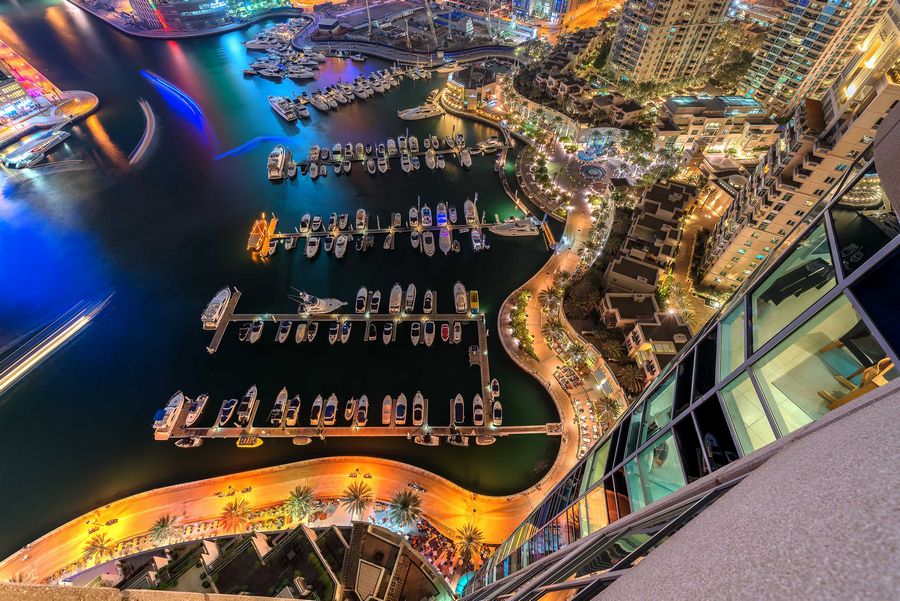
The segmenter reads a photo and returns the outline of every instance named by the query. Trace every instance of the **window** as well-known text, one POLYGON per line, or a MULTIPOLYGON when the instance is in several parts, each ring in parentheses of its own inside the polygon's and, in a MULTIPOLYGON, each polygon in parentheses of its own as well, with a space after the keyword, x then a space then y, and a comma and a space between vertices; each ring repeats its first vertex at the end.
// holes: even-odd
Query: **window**
POLYGON ((835 285, 834 269, 824 224, 820 222, 792 249, 790 253, 757 287, 751 294, 753 348, 758 348, 786 326, 835 285))
POLYGON ((737 378, 721 391, 722 401, 740 446, 745 455, 759 449, 775 440, 775 434, 766 416, 759 398, 746 371, 737 378))
POLYGON ((882 188, 879 176, 872 164, 866 172, 851 188, 847 189, 829 210, 834 225, 835 235, 840 251, 840 260, 844 273, 848 274, 852 272, 891 240, 897 233, 896 227, 884 227, 884 224, 896 224, 897 219, 882 188))
POLYGON ((848 165, 843 163, 839 163, 835 168, 837 171, 841 172, 845 171, 848 167, 848 165))
POLYGON ((651 437, 671 420, 674 399, 676 378, 674 374, 669 376, 668 380, 645 402, 640 441, 638 445, 642 444, 651 437))
POLYGON ((745 316, 744 305, 740 302, 726 317, 721 320, 719 327, 720 331, 718 353, 718 380, 722 379, 729 374, 745 360, 745 347, 744 332, 745 316))
POLYGON ((645 499, 647 504, 663 498, 685 486, 686 481, 680 457, 673 434, 670 430, 651 447, 646 449, 639 454, 638 458, 645 499))
POLYGON ((646 503, 637 464, 637 459, 634 459, 625 465, 625 478, 627 482, 628 498, 629 499, 631 512, 636 511, 644 507, 646 503))
POLYGON ((830 411, 886 383, 897 375, 886 353, 872 335, 846 297, 840 296, 805 323, 800 328, 765 355, 753 368, 771 414, 780 433, 787 434, 821 417, 830 411))

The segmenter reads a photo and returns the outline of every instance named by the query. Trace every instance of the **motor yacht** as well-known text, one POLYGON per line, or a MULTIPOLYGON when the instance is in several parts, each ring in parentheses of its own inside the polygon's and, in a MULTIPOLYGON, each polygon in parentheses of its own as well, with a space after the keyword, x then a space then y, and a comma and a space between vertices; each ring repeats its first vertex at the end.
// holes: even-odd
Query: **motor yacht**
POLYGON ((432 170, 436 167, 436 154, 433 149, 429 148, 426 152, 425 157, 425 162, 427 167, 432 170))
POLYGON ((332 249, 333 250, 335 238, 330 234, 325 236, 323 246, 324 244, 324 251, 327 253, 331 253, 332 249))
POLYGON ((407 400, 405 394, 401 393, 398 397, 395 404, 395 408, 394 421, 395 425, 405 425, 407 417, 407 400))
POLYGON ((299 233, 308 233, 310 229, 311 217, 310 213, 305 213, 301 218, 300 222, 299 233))
POLYGON ((251 328, 251 323, 245 323, 240 326, 238 336, 240 341, 244 342, 248 341, 251 328))
POLYGON ((390 156, 395 156, 398 154, 398 150, 397 145, 394 139, 390 138, 387 141, 387 154, 390 158, 390 156))
POLYGON ((403 296, 403 290, 399 283, 395 283, 391 290, 389 298, 389 314, 396 314, 400 313, 403 296))
POLYGON ((355 224, 357 230, 361 230, 366 229, 367 225, 368 217, 365 209, 359 209, 356 213, 355 224))
POLYGON ((295 332, 295 343, 299 344, 305 341, 307 336, 308 322, 304 321, 300 321, 297 325, 295 332))
POLYGON ((248 339, 251 344, 256 343, 260 339, 261 335, 264 325, 262 321, 257 319, 252 322, 250 331, 248 339))
POLYGON ((445 113, 444 109, 435 103, 426 102, 415 107, 398 111, 398 117, 404 120, 421 120, 433 117, 444 115, 445 113))
POLYGON ((383 245, 383 250, 390 250, 393 248, 394 234, 390 231, 385 237, 383 245))
POLYGON ((440 66, 435 69, 436 72, 441 73, 452 73, 460 70, 464 68, 454 61, 449 61, 440 66))
POLYGON ((400 159, 401 167, 404 173, 408 173, 412 170, 412 166, 409 155, 407 151, 403 151, 400 155, 400 159))
POLYGON ((305 106, 299 106, 295 109, 297 116, 301 119, 310 119, 310 113, 309 109, 305 106))
POLYGON ((464 215, 466 224, 471 226, 477 224, 477 213, 475 204, 471 200, 467 199, 464 204, 464 215))
POLYGON ((201 320, 203 324, 203 328, 207 330, 213 330, 217 329, 228 307, 231 297, 231 291, 230 287, 225 287, 220 290, 215 295, 204 310, 201 316, 201 320))
POLYGON ((473 400, 473 424, 476 426, 484 426, 484 405, 483 400, 480 394, 476 394, 473 400))
POLYGON ((472 242, 473 250, 477 252, 484 249, 484 244, 482 234, 480 228, 473 228, 471 231, 471 238, 472 242))
POLYGON ((412 313, 414 309, 416 297, 416 288, 414 283, 410 283, 407 288, 405 295, 405 300, 404 307, 406 313, 412 313))
POLYGON ((409 222, 409 227, 414 228, 418 227, 419 219, 419 210, 415 207, 411 207, 408 214, 409 222))
POLYGON ((408 148, 409 152, 414 154, 419 152, 419 143, 417 137, 410 135, 407 140, 408 148))
POLYGON ((283 178, 285 167, 287 160, 287 151, 283 145, 277 145, 270 153, 267 162, 267 171, 269 180, 278 180, 283 178))
POLYGON ((257 387, 254 385, 249 388, 238 405, 235 420, 237 426, 244 427, 248 427, 256 407, 257 401, 257 387))
POLYGON ((500 401, 494 401, 492 407, 492 424, 494 427, 498 427, 502 425, 502 407, 500 401))
POLYGON ((370 342, 377 339, 377 327, 374 322, 369 322, 367 327, 367 331, 366 335, 365 340, 370 342))
POLYGON ((389 321, 385 323, 382 337, 384 344, 387 345, 393 340, 393 334, 394 328, 393 330, 394 323, 389 321))
POLYGON ((175 442, 175 446, 181 448, 195 448, 201 446, 203 442, 203 439, 198 437, 192 437, 184 439, 180 439, 175 442))
POLYGON ((288 404, 284 419, 284 425, 288 427, 295 427, 299 418, 299 412, 301 405, 301 400, 298 394, 294 396, 288 404))
POLYGON ((450 337, 450 325, 446 322, 441 324, 440 333, 441 338, 443 342, 448 342, 450 337))
POLYGON ((425 420, 425 403, 424 398, 421 392, 417 391, 413 399, 412 408, 412 424, 415 426, 422 426, 425 420))
POLYGON ((346 304, 345 302, 332 298, 319 298, 300 290, 294 289, 297 293, 290 297, 299 302, 298 313, 307 314, 323 314, 332 313, 346 304))
POLYGON ((350 161, 354 158, 353 145, 350 143, 345 143, 343 150, 343 157, 345 161, 350 161))
POLYGON ((319 326, 319 323, 314 321, 310 323, 308 328, 307 335, 307 342, 312 342, 315 338, 317 334, 319 326))
POLYGON ((348 242, 348 235, 341 233, 337 238, 335 242, 335 257, 339 259, 343 258, 345 254, 347 248, 348 242))
POLYGON ((336 422, 338 401, 336 395, 333 394, 329 396, 326 402, 322 421, 325 426, 332 426, 336 422))
MULTIPOLYGON (((351 164, 350 160, 346 160, 340 165, 341 171, 345 175, 350 173, 352 166, 352 162, 351 164)), ((336 173, 337 171, 337 165, 336 167, 336 173)))
POLYGON ((385 144, 381 143, 380 142, 377 146, 377 155, 380 156, 386 156, 386 151, 385 144))
POLYGON ((490 384, 491 390, 491 394, 494 399, 498 398, 500 395, 500 387, 499 382, 495 377, 490 384))
POLYGON ((333 231, 336 227, 338 218, 336 213, 332 213, 329 217, 327 226, 325 231, 333 231))
POLYGON ((378 313, 382 296, 380 290, 376 290, 372 293, 369 304, 369 309, 370 313, 378 313))
MULTIPOLYGON (((366 171, 371 175, 376 174, 377 164, 376 160, 372 158, 368 158, 366 161, 366 171)), ((381 160, 380 156, 378 160, 381 160)))
POLYGON ((282 388, 276 398, 273 408, 270 412, 269 416, 269 420, 271 424, 277 427, 281 426, 284 420, 288 397, 288 392, 286 388, 282 388))
POLYGON ((315 215, 312 220, 311 225, 311 231, 316 232, 322 228, 322 219, 320 215, 315 215))
POLYGON ((354 417, 357 400, 354 398, 349 398, 345 405, 344 417, 346 421, 352 421, 354 417))
POLYGON ((438 233, 438 246, 442 252, 446 255, 449 253, 452 247, 452 242, 451 233, 449 229, 441 228, 438 233))
POLYGON ((352 327, 352 321, 345 321, 341 324, 340 333, 340 339, 342 344, 344 344, 348 341, 352 327))
POLYGON ((353 61, 361 62, 365 62, 366 58, 365 55, 359 54, 361 53, 355 53, 357 54, 352 54, 350 58, 353 61))
POLYGON ((414 346, 418 345, 420 341, 421 331, 421 323, 418 321, 414 321, 411 323, 410 334, 412 343, 414 346))
POLYGON ((540 234, 540 222, 532 217, 525 217, 517 219, 509 219, 499 224, 491 226, 489 229, 493 234, 512 237, 519 236, 534 236, 540 234))
POLYGON ((354 149, 355 153, 355 157, 361 159, 371 152, 371 150, 367 151, 362 143, 356 143, 354 149))
POLYGON ((461 394, 457 394, 453 402, 451 420, 451 425, 456 426, 462 425, 465 419, 464 400, 461 394))
POLYGON ((383 400, 381 419, 382 425, 387 426, 391 425, 392 421, 393 413, 393 401, 391 395, 386 395, 383 400))
POLYGON ((464 285, 460 282, 456 282, 453 288, 455 309, 457 313, 466 313, 468 310, 468 296, 464 285))
POLYGON ((365 312, 367 304, 368 298, 368 289, 364 286, 359 289, 356 297, 355 306, 355 312, 359 314, 365 312))
POLYGON ((392 227, 395 228, 400 228, 402 224, 402 214, 398 212, 392 214, 392 227))
POLYGON ((383 174, 389 169, 388 159, 384 156, 378 156, 377 161, 376 159, 377 167, 378 171, 383 174))
POLYGON ((333 345, 336 342, 339 335, 340 325, 336 322, 329 325, 329 334, 328 336, 329 344, 333 345))
POLYGON ((441 170, 445 168, 446 162, 445 164, 445 159, 443 155, 438 155, 436 158, 436 165, 437 169, 441 170))
POLYGON ((440 141, 438 137, 436 135, 432 134, 430 137, 431 143, 431 147, 436 150, 440 150, 440 141))
POLYGON ((427 204, 422 206, 420 213, 421 221, 423 227, 431 227, 433 224, 432 213, 430 208, 427 204))
POLYGON ((293 102, 284 97, 272 95, 274 96, 268 96, 268 101, 271 107, 280 117, 289 122, 293 121, 297 119, 297 115, 294 109, 293 102))
POLYGON ((310 259, 314 258, 318 252, 320 245, 320 238, 316 236, 307 238, 305 249, 305 256, 310 259))
POLYGON ((277 343, 284 343, 287 339, 290 333, 292 326, 292 322, 287 320, 279 321, 279 327, 277 331, 276 338, 277 343))
POLYGON ((349 213, 343 213, 338 216, 337 224, 339 230, 344 230, 348 228, 349 222, 349 213))
POLYGON ((467 169, 471 168, 472 162, 471 155, 468 149, 463 148, 459 154, 459 158, 461 166, 467 169))
POLYGON ((287 239, 286 237, 284 244, 286 252, 287 251, 293 250, 298 240, 294 237, 288 237, 287 239))
POLYGON ((321 395, 318 395, 315 399, 311 408, 310 419, 310 424, 315 427, 319 426, 322 419, 322 415, 323 399, 321 395))
POLYGON ((368 400, 365 394, 360 397, 357 404, 355 421, 357 426, 362 427, 366 426, 367 422, 368 406, 368 400))
POLYGON ((274 255, 277 249, 278 243, 279 242, 277 238, 270 238, 268 242, 267 251, 267 255, 270 256, 274 255))
POLYGON ((174 423, 185 402, 185 398, 182 392, 178 391, 170 398, 166 406, 162 409, 156 412, 153 419, 153 428, 156 430, 168 430, 174 423))
POLYGON ((424 294, 423 303, 423 312, 426 314, 430 314, 434 311, 435 294, 432 290, 428 289, 424 294))
POLYGON ((424 325, 424 339, 426 346, 431 347, 434 340, 435 332, 435 324, 432 320, 427 320, 424 325))
POLYGON ((208 401, 209 395, 204 393, 191 402, 189 406, 185 421, 185 427, 190 427, 197 421, 208 401))
POLYGON ((422 242, 424 249, 425 254, 429 257, 433 256, 435 251, 434 234, 432 231, 428 230, 422 233, 422 242))
POLYGON ((224 401, 217 418, 216 423, 216 427, 224 427, 232 417, 238 404, 238 399, 229 399, 224 401))
POLYGON ((424 147, 426 151, 432 149, 432 146, 430 137, 426 135, 427 136, 423 136, 423 147, 424 147))

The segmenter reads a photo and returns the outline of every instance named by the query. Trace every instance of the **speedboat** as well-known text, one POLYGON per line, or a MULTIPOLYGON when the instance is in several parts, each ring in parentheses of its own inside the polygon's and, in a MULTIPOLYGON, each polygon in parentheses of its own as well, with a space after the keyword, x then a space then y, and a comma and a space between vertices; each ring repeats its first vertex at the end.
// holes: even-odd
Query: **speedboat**
POLYGON ((423 425, 425 419, 424 398, 421 392, 418 390, 414 397, 412 405, 412 424, 415 426, 419 426, 423 425))
POLYGON ((363 286, 359 289, 356 297, 355 308, 355 313, 363 313, 365 312, 368 299, 368 293, 367 288, 363 286))
POLYGON ((425 254, 430 257, 434 255, 435 250, 434 237, 434 233, 429 230, 422 233, 422 241, 424 249, 425 254))
POLYGON ((377 155, 380 156, 386 156, 386 149, 385 144, 381 143, 380 142, 377 146, 377 155))
POLYGON ((382 425, 386 426, 391 425, 393 410, 393 401, 391 395, 386 395, 383 400, 381 419, 382 425))
POLYGON ((304 314, 323 314, 332 313, 346 304, 345 302, 332 298, 319 298, 302 291, 297 290, 297 294, 291 297, 299 302, 298 313, 304 314))
POLYGON ((431 141, 430 137, 426 135, 426 136, 423 137, 423 146, 426 150, 426 151, 431 149, 432 147, 431 141))
POLYGON ((389 164, 387 158, 384 156, 378 156, 376 162, 378 171, 383 174, 389 169, 389 164))
POLYGON ((356 143, 355 148, 354 146, 355 156, 358 158, 362 158, 368 153, 366 153, 364 145, 361 143, 356 143))
POLYGON ((484 405, 483 400, 480 394, 476 394, 473 400, 473 422, 475 426, 484 426, 484 405))
POLYGON ((406 313, 412 313, 414 309, 416 297, 416 288, 414 284, 410 283, 406 290, 404 307, 406 313))
POLYGON ((225 287, 218 292, 208 304, 201 316, 201 320, 203 324, 203 328, 209 330, 217 328, 228 306, 231 296, 231 291, 230 287, 225 287))
POLYGON ((394 423, 397 425, 403 425, 406 423, 407 413, 407 400, 404 393, 401 393, 396 400, 395 408, 394 423))
POLYGON ((426 314, 431 314, 434 309, 434 298, 435 294, 432 290, 428 289, 424 294, 423 303, 423 312, 426 314))
POLYGON ((444 169, 446 164, 445 159, 443 155, 438 155, 436 158, 436 167, 441 170, 444 169))
POLYGON ((284 97, 276 96, 268 96, 268 101, 272 109, 281 117, 287 121, 293 121, 297 119, 296 111, 294 111, 293 104, 290 100, 284 97))
POLYGON ((343 258, 347 248, 348 240, 348 234, 340 234, 337 238, 335 244, 335 257, 339 259, 343 258))
POLYGON ((320 424, 322 416, 322 411, 323 399, 321 395, 318 395, 315 399, 311 408, 310 421, 311 426, 317 426, 320 424))
POLYGON ((343 151, 343 156, 345 161, 351 161, 354 156, 353 151, 353 146, 349 143, 345 143, 343 151))
POLYGON ((420 162, 418 156, 412 155, 410 159, 411 163, 412 169, 416 171, 420 169, 420 162))
POLYGON ((299 321, 295 333, 295 342, 299 344, 305 341, 306 339, 308 327, 308 322, 304 321, 299 321))
POLYGON ((281 426, 284 419, 288 396, 288 392, 286 388, 282 388, 277 397, 274 405, 269 415, 269 420, 271 424, 277 427, 281 426))
POLYGON ((414 228, 418 227, 419 214, 419 210, 415 207, 411 207, 408 214, 409 220, 409 227, 414 228))
POLYGON ((436 220, 436 224, 442 227, 447 225, 447 207, 445 203, 441 202, 437 204, 436 220))
POLYGON ((153 428, 157 430, 166 429, 170 428, 174 423, 184 404, 185 398, 182 392, 178 391, 170 398, 166 406, 155 413, 153 423, 153 428))
POLYGON ((257 403, 257 389, 255 385, 250 387, 238 405, 236 419, 236 424, 241 427, 246 427, 249 425, 257 403))
MULTIPOLYGON (((366 144, 364 147, 364 155, 371 155, 373 152, 373 146, 370 144, 366 144)), ((359 147, 359 145, 356 146, 359 147)))
POLYGON ((438 236, 439 240, 438 245, 441 251, 446 255, 450 252, 452 246, 451 231, 445 228, 439 229, 438 236))
POLYGON ((413 346, 418 345, 420 341, 421 327, 421 323, 418 321, 414 321, 411 325, 410 335, 413 346))
POLYGON ((290 401, 287 408, 284 419, 285 426, 290 427, 295 427, 298 421, 301 402, 299 395, 295 395, 290 401))
POLYGON ((238 335, 241 342, 245 342, 248 341, 251 328, 251 323, 245 323, 240 326, 238 335))
POLYGON ((327 400, 325 405, 323 417, 323 422, 325 426, 333 426, 336 420, 338 401, 335 394, 331 394, 327 400))
POLYGON ((195 448, 201 446, 203 442, 203 439, 198 437, 192 437, 184 439, 180 439, 175 442, 175 446, 182 448, 195 448))
POLYGON ((351 60, 354 61, 361 62, 365 62, 366 58, 365 55, 359 53, 355 53, 350 56, 351 60))
POLYGON ((463 147, 465 144, 465 139, 462 133, 457 132, 454 137, 455 145, 458 147, 463 147))
POLYGON ((500 395, 500 387, 499 382, 495 377, 490 384, 491 390, 491 394, 494 399, 498 398, 500 395))
POLYGON ((238 404, 238 399, 227 399, 223 404, 218 415, 216 423, 216 427, 223 427, 231 418, 238 404))
POLYGON ((390 231, 385 237, 383 245, 383 250, 391 250, 393 246, 394 234, 390 231))
POLYGON ((408 173, 412 170, 412 166, 408 152, 404 150, 401 154, 400 157, 401 168, 404 173, 408 173))
POLYGON ((305 213, 300 220, 300 224, 299 233, 308 233, 310 229, 311 217, 310 213, 305 213))
POLYGON ((379 311, 381 299, 382 296, 380 290, 375 290, 372 294, 370 299, 369 306, 369 311, 372 313, 376 313, 379 311))
POLYGON ((318 145, 314 144, 310 149, 308 153, 308 158, 310 162, 315 162, 319 160, 320 154, 320 149, 318 145))
POLYGON ((292 325, 291 321, 286 320, 279 322, 279 327, 276 336, 276 340, 278 343, 282 343, 286 341, 290 333, 292 325))
POLYGON ((343 213, 338 216, 338 230, 346 230, 348 226, 349 222, 349 213, 343 213))
POLYGON ((329 254, 333 249, 335 238, 330 234, 324 237, 324 251, 329 254))
POLYGON ((342 147, 340 143, 335 143, 332 148, 331 154, 334 161, 342 161, 342 147))
POLYGON ((445 112, 443 108, 434 103, 427 102, 415 107, 398 111, 398 117, 404 120, 420 120, 443 115, 445 112))
POLYGON ((392 227, 395 228, 400 228, 402 224, 402 214, 398 212, 394 213, 393 212, 392 221, 392 227))
POLYGON ((435 69, 436 72, 441 73, 452 73, 460 70, 464 68, 454 61, 449 61, 440 66, 435 69))
POLYGON ((337 322, 335 322, 330 325, 329 330, 328 341, 329 339, 329 344, 333 345, 336 341, 338 337, 339 333, 339 326, 337 322))
POLYGON ((465 417, 464 404, 464 400, 461 394, 457 394, 454 400, 452 410, 452 416, 451 425, 457 426, 463 424, 465 417))
POLYGON ((257 319, 252 322, 250 331, 248 339, 251 344, 256 343, 259 339, 261 335, 264 325, 262 321, 257 319))
POLYGON ((341 165, 341 169, 342 173, 347 174, 349 174, 351 170, 352 164, 349 159, 344 161, 341 165))
POLYGON ((498 427, 502 425, 502 407, 500 401, 494 401, 492 408, 492 424, 494 427, 498 427))
POLYGON ((397 145, 393 138, 389 138, 387 141, 387 156, 396 156, 398 153, 397 145))
POLYGON ((421 221, 423 227, 430 227, 433 225, 432 214, 430 207, 427 204, 421 207, 421 221))
POLYGON ((385 322, 382 338, 385 345, 389 344, 393 339, 393 322, 385 322))
POLYGON ((461 282, 456 282, 453 288, 455 308, 457 313, 466 313, 468 310, 468 298, 466 290, 464 286, 461 282))
POLYGON ((316 236, 312 236, 307 238, 305 249, 305 256, 310 259, 314 258, 319 250, 320 244, 320 238, 316 236))
POLYGON ((450 327, 448 323, 445 322, 441 324, 440 333, 441 338, 443 342, 448 342, 450 334, 450 327))
POLYGON ((405 136, 401 135, 397 138, 398 143, 398 147, 401 152, 409 151, 408 150, 407 140, 405 136))
POLYGON ((458 321, 454 321, 452 325, 452 340, 454 344, 458 344, 461 340, 462 330, 461 323, 458 321))
POLYGON ((203 410, 208 400, 209 396, 208 394, 202 394, 190 403, 185 422, 185 427, 191 427, 199 417, 203 410))
POLYGON ((476 206, 471 200, 467 199, 464 204, 464 213, 465 221, 467 225, 475 225, 477 221, 477 217, 476 206))
POLYGON ((307 333, 307 342, 311 342, 315 339, 319 326, 318 322, 310 322, 307 333))
POLYGON ((341 325, 340 333, 340 337, 341 343, 346 343, 349 338, 352 326, 352 322, 348 321, 344 321, 341 325))
POLYGON ((424 325, 424 339, 426 346, 430 347, 434 341, 435 331, 435 324, 432 320, 427 320, 424 325))
POLYGON ((370 175, 374 175, 377 169, 377 165, 376 160, 372 158, 368 158, 366 161, 366 170, 370 175))
POLYGON ((336 228, 338 219, 337 214, 333 212, 329 217, 326 229, 326 231, 332 231, 336 228))
POLYGON ((357 426, 362 427, 366 426, 367 422, 368 404, 368 400, 366 395, 362 395, 359 400, 357 404, 356 413, 356 417, 355 421, 357 426))
POLYGON ((402 303, 403 293, 402 287, 397 283, 395 283, 391 290, 389 301, 389 313, 396 314, 400 312, 402 303))
POLYGON ((368 341, 373 341, 377 339, 377 325, 373 322, 369 322, 368 324, 366 337, 365 340, 368 341))
POLYGON ((408 141, 408 148, 411 153, 419 153, 419 146, 418 139, 414 136, 409 136, 408 141))
POLYGON ((477 252, 484 249, 484 244, 482 234, 480 228, 473 228, 471 231, 471 238, 472 242, 473 250, 477 252))
POLYGON ((436 135, 432 134, 430 137, 431 143, 431 147, 437 151, 440 147, 440 141, 438 137, 436 135))
POLYGON ((320 215, 316 215, 312 218, 311 227, 311 231, 315 232, 322 228, 322 219, 320 215))
POLYGON ((284 244, 286 252, 287 251, 291 250, 295 247, 297 240, 295 237, 288 237, 287 239, 286 237, 284 244))
POLYGON ((449 220, 451 224, 456 224, 457 220, 457 211, 455 205, 450 204, 448 210, 449 220))
POLYGON ((357 230, 364 230, 367 226, 367 220, 368 218, 365 209, 359 209, 356 213, 356 217, 355 222, 357 230))
POLYGON ((356 406, 357 402, 355 398, 350 398, 347 402, 345 406, 345 411, 344 416, 346 421, 350 421, 353 420, 356 406))

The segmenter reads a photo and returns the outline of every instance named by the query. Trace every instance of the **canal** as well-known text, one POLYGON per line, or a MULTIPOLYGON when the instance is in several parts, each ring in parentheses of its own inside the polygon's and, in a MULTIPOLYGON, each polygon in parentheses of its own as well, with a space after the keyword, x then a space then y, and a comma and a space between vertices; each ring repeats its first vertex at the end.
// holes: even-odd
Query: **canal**
POLYGON ((394 283, 415 283, 419 290, 436 289, 440 310, 450 312, 455 280, 480 292, 481 310, 489 315, 491 369, 502 385, 505 424, 541 424, 559 419, 547 393, 507 358, 494 331, 499 303, 542 265, 548 255, 542 238, 490 238, 491 250, 475 255, 466 236, 460 253, 429 258, 411 249, 407 236, 398 238, 395 251, 348 252, 342 262, 325 255, 308 262, 301 249, 261 262, 244 250, 250 226, 259 213, 276 214, 284 227, 292 228, 304 213, 354 212, 361 206, 385 219, 391 211, 405 212, 420 199, 434 208, 440 200, 458 206, 478 192, 479 206, 490 219, 517 214, 494 174, 492 158, 474 157, 471 172, 448 159, 446 171, 404 174, 396 163, 387 175, 371 177, 357 167, 350 176, 272 184, 266 180, 265 158, 278 138, 300 155, 312 144, 377 143, 404 132, 442 136, 461 130, 472 144, 498 132, 449 116, 414 122, 399 121, 396 111, 418 104, 447 77, 404 82, 386 95, 344 107, 295 126, 278 119, 265 97, 314 88, 384 67, 385 62, 329 60, 315 81, 302 86, 243 77, 241 70, 253 58, 240 43, 267 26, 191 41, 148 41, 129 38, 62 0, 4 3, 0 11, 0 36, 62 89, 86 89, 100 96, 101 110, 72 128, 72 135, 47 164, 27 174, 3 172, 0 199, 0 349, 7 349, 81 300, 113 295, 111 303, 87 329, 0 398, 0 477, 8 492, 0 497, 0 557, 91 507, 155 486, 314 457, 363 454, 410 462, 484 494, 508 494, 534 484, 553 462, 560 440, 537 435, 508 437, 488 447, 421 447, 399 439, 329 439, 298 448, 286 440, 271 440, 256 450, 236 449, 232 441, 209 440, 200 449, 184 450, 152 440, 151 415, 179 388, 191 397, 206 391, 212 398, 206 421, 224 398, 239 397, 253 383, 259 387, 264 416, 282 385, 302 397, 304 417, 315 395, 336 393, 341 400, 366 393, 374 407, 369 422, 377 421, 383 395, 422 391, 430 400, 430 423, 448 424, 450 399, 459 391, 469 400, 479 390, 478 370, 467 365, 467 346, 474 343, 475 329, 466 327, 463 344, 412 348, 405 328, 394 344, 363 343, 361 327, 346 345, 329 346, 325 331, 311 345, 277 344, 271 324, 253 346, 238 343, 235 327, 214 357, 205 352, 211 333, 202 331, 198 317, 211 296, 225 284, 241 288, 240 312, 288 312, 296 307, 287 297, 292 287, 351 302, 360 284, 387 294, 394 283), (147 99, 157 117, 156 136, 143 163, 130 170, 127 158, 145 131, 140 99, 147 99), (200 115, 152 85, 140 71, 152 71, 174 83, 197 102, 200 115))

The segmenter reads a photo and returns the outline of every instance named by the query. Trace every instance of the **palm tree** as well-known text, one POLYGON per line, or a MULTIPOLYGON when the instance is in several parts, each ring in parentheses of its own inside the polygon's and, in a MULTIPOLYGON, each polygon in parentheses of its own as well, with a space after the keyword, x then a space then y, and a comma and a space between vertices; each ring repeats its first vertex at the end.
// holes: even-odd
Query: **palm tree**
POLYGON ((390 517, 393 523, 401 527, 410 526, 416 524, 421 514, 421 499, 418 494, 410 490, 403 490, 394 495, 391 501, 389 511, 390 517))
POLYGON ((93 536, 83 547, 83 554, 85 561, 95 557, 99 560, 101 560, 112 552, 112 542, 105 533, 100 533, 93 536))
POLYGON ((312 503, 315 496, 314 489, 307 485, 299 485, 289 493, 289 496, 285 504, 285 508, 288 514, 298 519, 306 517, 312 511, 312 503))
POLYGON ((615 376, 619 383, 625 390, 631 394, 638 394, 643 390, 646 383, 646 377, 644 371, 636 365, 626 365, 615 371, 615 376))
POLYGON ((554 292, 554 288, 543 289, 538 292, 538 301, 541 308, 546 314, 558 308, 559 302, 558 296, 554 292))
POLYGON ((609 427, 619 416, 621 413, 621 408, 617 400, 607 396, 603 396, 595 402, 595 407, 598 413, 598 417, 605 427, 609 427))
POLYGON ((542 334, 547 338, 558 338, 562 336, 564 332, 564 328, 558 319, 551 319, 542 325, 542 334))
POLYGON ((249 503, 244 499, 230 501, 226 504, 220 517, 222 527, 227 531, 236 531, 244 528, 249 520, 250 508, 249 503))
POLYGON ((177 529, 175 524, 177 517, 167 514, 156 520, 151 528, 150 533, 151 539, 158 544, 163 544, 167 542, 174 536, 177 529))
POLYGON ((458 554, 465 564, 469 563, 474 555, 480 554, 484 546, 483 542, 484 536, 481 530, 473 524, 470 523, 457 530, 456 535, 453 541, 454 550, 458 554))
POLYGON ((373 496, 371 488, 365 482, 355 481, 348 486, 344 492, 345 499, 343 502, 344 507, 348 509, 352 517, 356 515, 361 518, 363 514, 373 500, 373 496))

